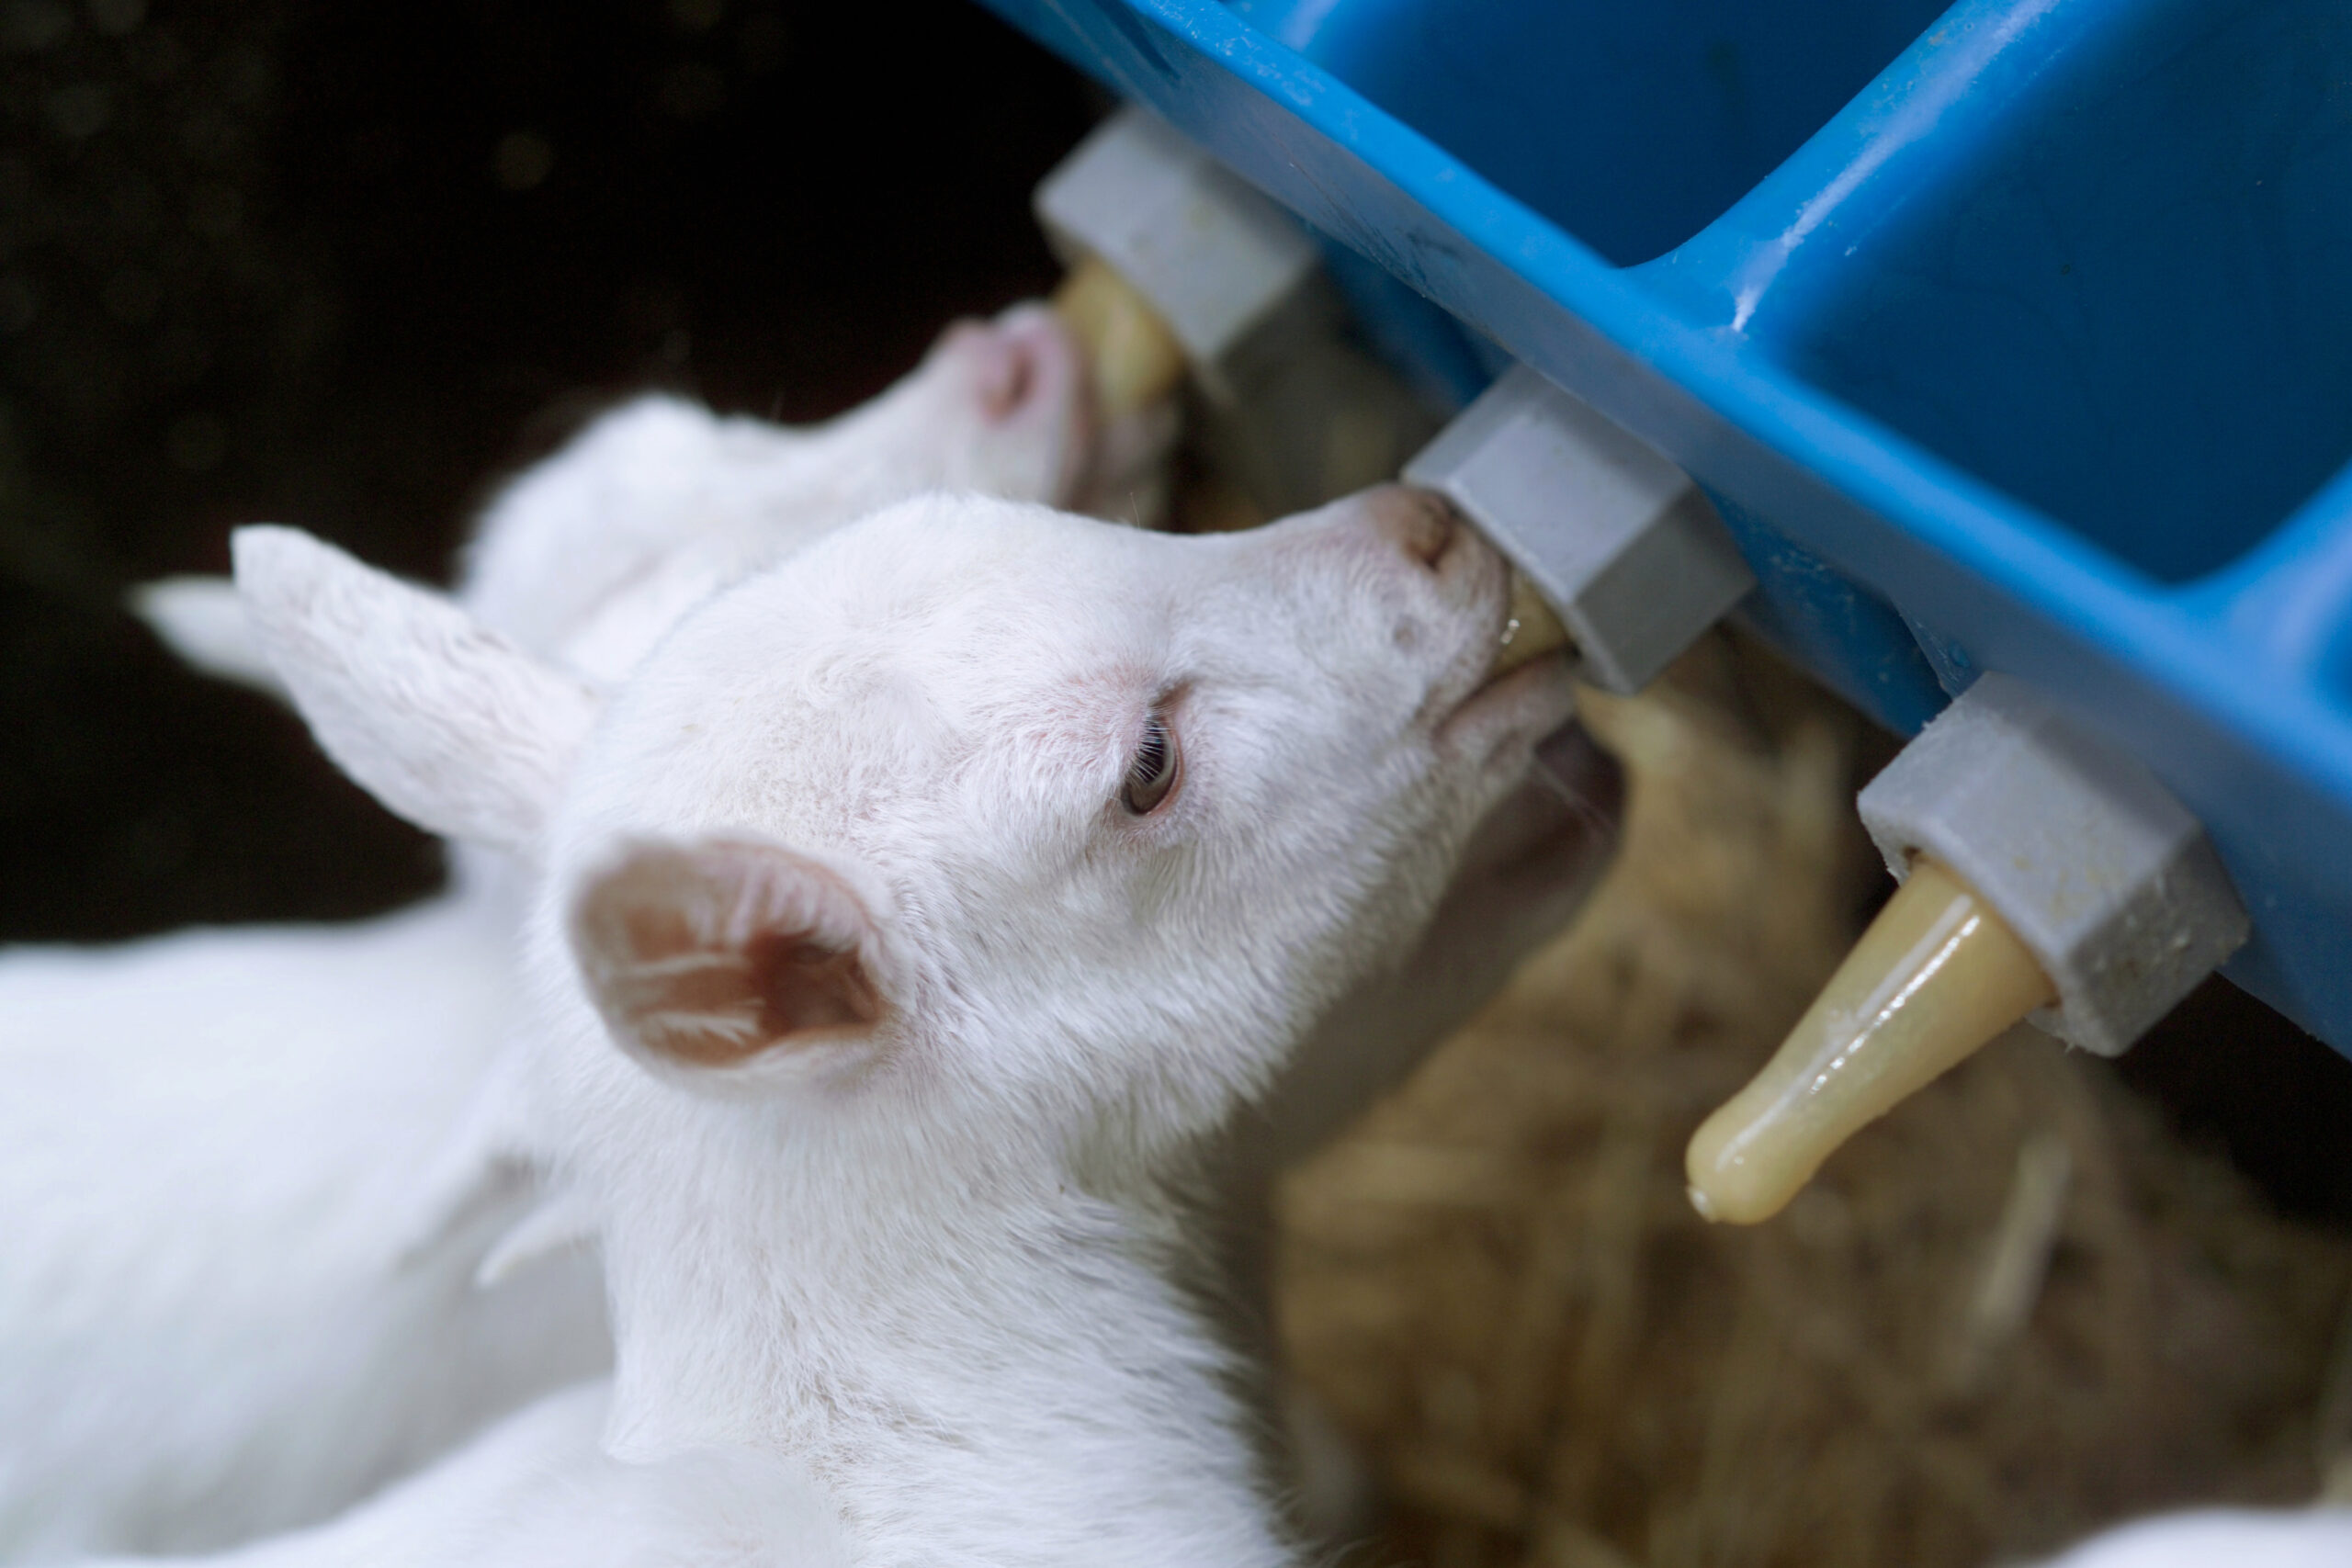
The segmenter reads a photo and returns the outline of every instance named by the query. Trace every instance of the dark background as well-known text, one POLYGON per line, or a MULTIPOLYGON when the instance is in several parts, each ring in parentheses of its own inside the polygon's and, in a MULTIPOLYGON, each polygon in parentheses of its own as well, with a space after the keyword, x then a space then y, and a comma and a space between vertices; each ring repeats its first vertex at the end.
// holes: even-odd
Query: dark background
POLYGON ((1057 272, 1028 215, 1028 191, 1100 111, 1081 80, 963 0, 822 7, 752 0, 548 0, 465 5, 0 0, 0 940, 105 940, 189 923, 358 915, 414 895, 438 880, 438 852, 342 783, 274 704, 184 673, 119 606, 129 583, 171 572, 225 570, 227 529, 247 520, 295 522, 400 572, 439 579, 483 490, 606 400, 654 383, 797 423, 854 404, 910 367, 945 321, 1047 290, 1057 272))
MULTIPOLYGON (((909 367, 944 321, 1048 290, 1057 273, 1028 216, 1028 191, 1103 107, 1093 88, 966 0, 817 6, 774 0, 580 0, 406 5, 294 0, 0 0, 0 942, 113 940, 188 923, 351 917, 391 907, 438 884, 438 850, 345 784, 276 704, 184 672, 119 606, 130 583, 173 572, 225 570, 227 529, 247 520, 296 522, 397 571, 439 579, 483 491, 608 400, 650 384, 695 391, 722 407, 805 422, 856 403, 909 367)), ((2290 1210, 2352 1219, 2352 1065, 2218 982, 2125 1060, 2126 1075, 2164 1100, 2194 1137, 2218 1139, 2290 1210)))

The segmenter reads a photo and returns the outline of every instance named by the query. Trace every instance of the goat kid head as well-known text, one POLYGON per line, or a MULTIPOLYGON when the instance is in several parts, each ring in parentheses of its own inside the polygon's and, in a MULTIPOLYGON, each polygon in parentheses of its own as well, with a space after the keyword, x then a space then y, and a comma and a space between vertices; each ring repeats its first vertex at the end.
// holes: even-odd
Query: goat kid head
POLYGON ((645 396, 601 418, 562 451, 516 478, 486 510, 466 555, 458 597, 483 622, 587 676, 605 683, 623 677, 677 618, 703 598, 836 527, 905 498, 931 491, 968 492, 1094 511, 1141 523, 1157 513, 1159 468, 1175 428, 1172 405, 1157 406, 1107 428, 1094 416, 1081 354, 1055 315, 1035 304, 1014 307, 990 322, 961 321, 946 330, 920 366, 879 396, 831 422, 796 429, 748 418, 718 418, 678 398, 645 396))
POLYGON ((385 577, 290 529, 244 529, 236 539, 238 580, 271 654, 328 752, 395 810, 441 832, 521 852, 545 867, 532 961, 584 1144, 599 1111, 668 1086, 899 1145, 1129 1168, 1204 1131, 1272 1075, 1302 1029, 1352 982, 1418 935, 1470 829, 1523 773, 1532 744, 1570 711, 1566 670, 1549 660, 1487 680, 1507 598, 1503 563, 1433 497, 1390 487, 1243 536, 1168 537, 993 499, 927 495, 842 529, 693 612, 608 699, 477 626, 447 601, 385 577))

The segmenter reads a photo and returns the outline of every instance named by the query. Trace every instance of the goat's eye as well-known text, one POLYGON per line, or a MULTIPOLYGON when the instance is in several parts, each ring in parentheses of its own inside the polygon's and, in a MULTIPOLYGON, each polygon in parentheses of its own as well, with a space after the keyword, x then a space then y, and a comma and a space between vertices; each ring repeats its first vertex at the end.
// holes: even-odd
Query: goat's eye
POLYGON ((1174 736, 1160 715, 1154 713, 1149 718, 1120 793, 1120 803, 1133 815, 1145 816, 1159 807, 1172 792, 1181 773, 1181 756, 1174 736))

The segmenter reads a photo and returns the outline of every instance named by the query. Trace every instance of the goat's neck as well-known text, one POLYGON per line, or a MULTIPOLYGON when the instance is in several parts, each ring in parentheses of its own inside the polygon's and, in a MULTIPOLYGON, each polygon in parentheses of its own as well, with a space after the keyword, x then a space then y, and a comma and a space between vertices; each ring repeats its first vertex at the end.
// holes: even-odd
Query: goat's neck
MULTIPOLYGON (((828 1483, 856 1529, 897 1534, 911 1555, 989 1561, 989 1541, 966 1537, 1014 1523, 1034 1546, 1069 1539, 1071 1562, 1130 1555, 1261 1565, 1286 1562, 1255 1484, 1222 1360, 1201 1317, 1170 1282, 1133 1199, 1114 1204, 1078 1190, 1049 1157, 958 1128, 865 1140, 812 1130, 780 1140, 748 1114, 689 1139, 690 1168, 614 1186, 605 1239, 619 1356, 611 1438, 621 1457, 650 1457, 705 1443, 745 1443, 793 1452, 828 1483)), ((1028 1550, 1025 1562, 1059 1562, 1058 1551, 1028 1550)))

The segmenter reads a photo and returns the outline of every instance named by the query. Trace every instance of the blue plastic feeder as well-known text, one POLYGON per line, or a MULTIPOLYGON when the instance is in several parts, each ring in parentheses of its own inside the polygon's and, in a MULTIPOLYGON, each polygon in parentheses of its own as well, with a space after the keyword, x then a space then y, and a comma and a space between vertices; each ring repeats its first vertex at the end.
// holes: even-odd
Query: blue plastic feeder
POLYGON ((1942 13, 1918 0, 986 0, 990 6, 1125 96, 1145 103, 1335 242, 1339 273, 1385 348, 1466 395, 1498 344, 1657 446, 1709 490, 1761 582, 1743 613, 1816 675, 1898 732, 1912 733, 1984 669, 2014 673, 2143 759, 2205 822, 2256 924, 2227 975, 2352 1055, 2352 5, 2343 0, 1968 0, 1942 13))

